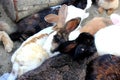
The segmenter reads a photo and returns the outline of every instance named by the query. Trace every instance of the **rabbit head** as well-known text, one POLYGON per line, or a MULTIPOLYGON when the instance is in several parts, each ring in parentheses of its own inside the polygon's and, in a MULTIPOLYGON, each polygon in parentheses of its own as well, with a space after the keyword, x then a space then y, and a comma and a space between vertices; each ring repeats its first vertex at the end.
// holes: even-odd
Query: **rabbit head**
MULTIPOLYGON (((50 34, 44 46, 44 48, 47 48, 47 51, 51 51, 59 45, 60 43, 68 40, 68 37, 69 33, 77 28, 81 20, 81 18, 77 17, 73 18, 67 22, 65 21, 68 15, 69 15, 68 12, 68 6, 64 4, 64 6, 63 4, 59 10, 58 15, 52 14, 47 15, 45 18, 46 21, 50 23, 56 23, 54 27, 53 28, 54 32, 50 34), (49 48, 48 46, 49 43, 49 48)), ((52 52, 47 52, 50 53, 52 52)))
MULTIPOLYGON (((52 51, 57 47, 58 47, 60 43, 62 43, 66 41, 68 41, 68 37, 70 32, 76 29, 80 22, 80 18, 74 18, 76 19, 72 19, 65 24, 62 28, 57 29, 57 31, 55 31, 48 36, 50 37, 48 37, 46 42, 44 46, 45 49, 46 47, 47 51, 52 51), (48 45, 49 45, 49 46, 48 47, 48 45)), ((47 52, 50 53, 52 52, 47 52)))
POLYGON ((71 57, 76 60, 80 59, 78 60, 82 59, 86 59, 85 58, 90 56, 94 54, 96 52, 96 48, 94 42, 94 38, 91 34, 87 33, 83 32, 85 33, 81 33, 76 40, 71 41, 67 41, 62 43, 55 49, 54 50, 53 52, 59 51, 59 52, 67 54, 71 56, 73 56, 71 57))

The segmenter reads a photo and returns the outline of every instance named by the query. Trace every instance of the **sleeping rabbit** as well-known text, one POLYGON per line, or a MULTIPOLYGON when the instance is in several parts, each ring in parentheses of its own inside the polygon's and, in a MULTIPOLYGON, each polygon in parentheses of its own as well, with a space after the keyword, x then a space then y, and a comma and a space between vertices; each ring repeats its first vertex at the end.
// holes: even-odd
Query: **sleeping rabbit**
POLYGON ((98 31, 95 35, 95 43, 97 50, 99 54, 99 55, 103 55, 107 53, 110 54, 118 56, 120 56, 120 35, 119 37, 120 31, 120 15, 116 14, 111 14, 111 16, 110 17, 113 23, 113 25, 108 26, 98 31))
MULTIPOLYGON (((68 6, 64 5, 60 8, 58 16, 62 16, 58 18, 57 24, 51 27, 46 28, 36 34, 32 36, 22 43, 22 44, 15 52, 12 56, 11 61, 13 65, 11 74, 10 75, 8 78, 8 80, 14 80, 18 77, 27 72, 36 68, 42 64, 45 60, 58 54, 60 53, 57 53, 53 54, 50 52, 53 36, 56 34, 63 33, 63 31, 70 33, 73 30, 77 27, 80 22, 80 18, 76 18, 69 21, 65 24, 64 25, 67 13, 67 7, 68 6), (75 24, 74 26, 71 24, 75 24), (54 29, 55 28, 57 29, 54 29)), ((55 21, 52 18, 53 22, 55 21)), ((46 20, 49 18, 44 19, 46 20)))
POLYGON ((103 13, 104 10, 107 10, 107 14, 109 15, 113 13, 115 9, 117 9, 119 5, 119 0, 96 0, 99 7, 98 9, 99 13, 103 13))

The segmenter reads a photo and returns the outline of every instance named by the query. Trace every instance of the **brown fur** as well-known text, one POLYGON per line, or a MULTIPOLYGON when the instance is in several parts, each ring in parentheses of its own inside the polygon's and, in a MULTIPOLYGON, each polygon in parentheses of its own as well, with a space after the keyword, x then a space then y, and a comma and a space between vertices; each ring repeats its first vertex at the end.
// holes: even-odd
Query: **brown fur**
POLYGON ((23 46, 27 46, 26 45, 31 43, 35 43, 36 41, 37 40, 46 36, 48 36, 48 34, 42 34, 39 36, 37 36, 33 38, 24 44, 23 46))
POLYGON ((91 20, 86 24, 85 23, 85 27, 84 25, 80 30, 80 32, 87 32, 93 35, 100 29, 105 27, 113 23, 112 22, 110 19, 106 19, 102 17, 96 17, 91 20))
POLYGON ((119 0, 97 0, 98 6, 99 6, 98 10, 100 14, 103 13, 104 10, 106 10, 108 15, 110 15, 118 8, 119 4, 119 0))
POLYGON ((68 41, 68 37, 71 31, 75 30, 78 26, 81 20, 81 18, 76 18, 69 20, 64 26, 63 28, 59 28, 59 29, 56 35, 55 34, 52 42, 52 46, 53 44, 52 48, 54 51, 54 48, 58 47, 59 44, 63 42, 68 41))
POLYGON ((86 78, 88 78, 85 80, 120 80, 120 57, 109 55, 102 55, 104 56, 100 56, 95 59, 91 62, 89 64, 87 69, 88 71, 86 78))

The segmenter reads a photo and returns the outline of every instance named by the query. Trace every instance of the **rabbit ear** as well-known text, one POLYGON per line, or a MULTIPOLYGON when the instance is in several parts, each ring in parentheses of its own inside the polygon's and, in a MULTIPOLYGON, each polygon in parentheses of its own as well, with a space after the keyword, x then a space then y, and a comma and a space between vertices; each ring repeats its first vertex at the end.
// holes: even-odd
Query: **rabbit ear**
POLYGON ((120 15, 116 14, 111 14, 111 16, 110 17, 114 25, 115 24, 119 24, 120 26, 120 15))
POLYGON ((63 4, 59 10, 58 14, 59 18, 58 20, 57 27, 60 28, 64 26, 67 15, 68 10, 68 6, 64 4, 64 6, 63 4))
POLYGON ((76 18, 69 20, 65 25, 65 29, 67 33, 69 33, 77 28, 80 23, 81 19, 82 18, 76 18))
POLYGON ((48 14, 48 15, 44 17, 46 18, 44 18, 46 22, 51 23, 57 23, 59 19, 58 15, 54 14, 48 14))

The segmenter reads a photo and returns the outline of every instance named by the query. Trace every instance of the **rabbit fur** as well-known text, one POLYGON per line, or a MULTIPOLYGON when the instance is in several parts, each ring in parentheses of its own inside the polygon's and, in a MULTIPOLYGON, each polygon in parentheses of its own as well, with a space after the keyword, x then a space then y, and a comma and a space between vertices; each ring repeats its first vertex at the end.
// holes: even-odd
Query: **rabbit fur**
POLYGON ((93 35, 90 34, 86 32, 84 32, 80 34, 76 39, 71 41, 67 41, 62 43, 56 48, 52 51, 55 52, 59 51, 61 53, 70 55, 74 60, 84 60, 85 58, 89 58, 91 56, 96 52, 97 52, 94 41, 94 39, 93 35))
POLYGON ((97 0, 97 3, 99 7, 98 9, 99 13, 103 13, 104 9, 107 10, 107 14, 109 15, 113 13, 115 9, 117 9, 119 5, 119 0, 97 0))
POLYGON ((99 56, 94 59, 89 63, 88 63, 87 67, 85 80, 119 80, 120 78, 120 66, 119 68, 120 64, 120 57, 118 56, 111 55, 109 54, 104 54, 106 55, 99 56))
POLYGON ((1 33, 0 37, 0 41, 2 41, 6 51, 9 52, 11 52, 13 48, 14 44, 10 37, 9 38, 9 34, 13 32, 15 30, 9 26, 6 22, 2 21, 0 21, 0 35, 1 33))
POLYGON ((83 32, 87 32, 93 35, 99 30, 100 30, 100 29, 112 24, 112 21, 109 19, 102 17, 94 17, 94 18, 87 22, 84 26, 80 28, 75 31, 71 32, 69 36, 69 40, 73 40, 77 38, 75 37, 78 37, 79 34, 83 32), (98 24, 95 24, 96 23, 98 24), (75 35, 77 36, 74 36, 75 35))
MULTIPOLYGON (((86 10, 90 8, 92 4, 92 1, 91 0, 87 0, 87 4, 85 9, 80 9, 78 8, 74 9, 75 7, 71 5, 69 6, 68 7, 68 15, 66 21, 72 18, 73 17, 80 17, 81 18, 81 22, 89 16, 89 12, 86 12, 86 10), (70 16, 69 14, 70 12, 70 16), (73 14, 73 12, 74 12, 74 13, 73 14), (76 13, 76 14, 75 15, 75 13, 76 13)), ((72 31, 69 36, 69 40, 73 40, 77 37, 79 36, 77 34, 79 33, 75 31, 80 28, 81 28, 81 24, 79 24, 78 28, 77 28, 73 31, 72 31), (75 33, 74 38, 73 35, 70 35, 73 33, 75 33)))
POLYGON ((40 11, 25 18, 16 23, 17 25, 17 29, 14 33, 10 34, 11 39, 14 41, 22 41, 23 42, 24 41, 29 37, 36 33, 45 28, 53 25, 53 24, 46 22, 44 19, 45 16, 51 13, 57 14, 59 9, 61 6, 62 5, 56 5, 58 6, 54 6, 46 8, 40 11))
MULTIPOLYGON (((75 18, 80 18, 80 22, 89 16, 89 13, 85 11, 89 8, 91 7, 92 4, 92 1, 91 0, 87 0, 88 3, 85 9, 76 8, 76 7, 74 7, 73 5, 68 6, 68 8, 67 8, 67 15, 65 21, 62 22, 62 25, 70 20, 75 18), (76 14, 74 14, 76 12, 76 14)), ((47 19, 49 23, 55 22, 60 25, 60 26, 61 24, 58 23, 57 21, 53 21, 53 20, 55 20, 55 19, 53 19, 56 15, 54 14, 47 15, 47 18, 45 17, 45 19, 47 19), (48 17, 52 15, 53 17, 48 17), (51 19, 53 19, 52 21, 51 19)), ((77 28, 74 27, 76 29, 73 31, 72 30, 68 32, 67 34, 65 34, 65 37, 69 39, 69 37, 72 32, 76 31, 77 29, 81 27, 80 24, 78 24, 79 23, 79 19, 78 20, 76 20, 76 22, 77 24, 76 25, 78 25, 78 27, 77 28), (69 32, 71 32, 69 33, 69 32), (68 34, 69 34, 69 35, 68 34)), ((57 47, 59 45, 57 41, 57 44, 53 44, 51 45, 52 47, 51 50, 52 50, 57 47)), ((61 40, 58 41, 62 41, 63 40, 63 41, 66 41, 65 38, 62 37, 62 38, 60 38, 61 40), (63 38, 63 39, 62 39, 63 38)), ((66 33, 66 32, 64 32, 61 34, 63 36, 64 33, 66 33)), ((54 36, 57 36, 57 35, 55 35, 56 33, 53 33, 54 36)), ((52 38, 50 38, 50 39, 48 38, 49 41, 51 39, 52 40, 52 38)), ((56 42, 53 42, 53 43, 56 43, 56 42)), ((57 17, 58 19, 59 17, 57 17)), ((58 35, 59 37, 61 37, 58 35)), ((61 42, 59 42, 60 44, 61 42)), ((46 44, 45 46, 47 46, 46 44)), ((62 18, 61 16, 60 17, 62 18)), ((60 28, 60 27, 57 27, 60 28)), ((76 35, 73 35, 76 36, 76 35)), ((74 25, 74 26, 76 26, 74 25)), ((56 29, 54 28, 54 29, 56 29)), ((60 13, 61 14, 61 13, 60 13)), ((73 36, 72 36, 73 37, 73 36)), ((54 41, 54 40, 53 41, 54 41)))
MULTIPOLYGON (((14 80, 18 77, 27 72, 36 68, 42 64, 45 60, 58 54, 59 54, 58 52, 54 54, 50 53, 52 52, 50 51, 52 46, 51 46, 54 35, 58 33, 59 34, 60 34, 64 31, 70 33, 70 31, 74 30, 78 25, 80 22, 80 18, 73 19, 69 21, 64 25, 64 24, 59 22, 63 22, 65 23, 64 20, 65 22, 67 8, 66 5, 63 5, 60 10, 60 11, 64 11, 64 13, 59 12, 59 16, 61 16, 62 16, 62 20, 60 17, 58 19, 58 23, 55 25, 51 27, 46 28, 42 30, 36 34, 32 36, 25 41, 24 41, 20 47, 21 48, 18 48, 12 56, 11 61, 13 65, 11 74, 10 75, 8 78, 8 80, 14 80), (54 27, 58 27, 59 28, 55 30, 57 31, 55 31, 54 27), (74 25, 75 23, 75 26, 72 25, 72 21, 74 25), (63 26, 63 28, 60 27, 63 26), (69 27, 66 27, 67 26, 69 27), (75 28, 72 28, 73 27, 75 28), (29 63, 30 62, 32 63, 29 63)), ((47 17, 46 20, 48 19, 47 17)))
POLYGON ((120 56, 120 41, 119 43, 120 39, 119 35, 120 33, 120 15, 116 14, 111 14, 111 16, 110 17, 113 23, 113 25, 108 26, 98 31, 95 35, 95 43, 97 50, 99 54, 99 55, 103 55, 107 53, 110 54, 118 56, 120 56))

